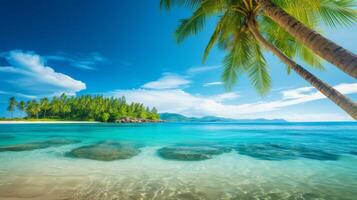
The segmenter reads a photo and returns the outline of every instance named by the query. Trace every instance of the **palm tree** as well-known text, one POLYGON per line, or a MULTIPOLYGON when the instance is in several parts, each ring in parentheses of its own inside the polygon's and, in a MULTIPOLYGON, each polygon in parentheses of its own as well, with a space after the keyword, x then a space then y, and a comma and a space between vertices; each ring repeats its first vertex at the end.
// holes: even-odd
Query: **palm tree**
POLYGON ((35 100, 30 100, 32 101, 28 101, 26 107, 26 111, 29 117, 33 117, 38 118, 39 116, 37 115, 41 112, 41 108, 39 103, 35 100))
POLYGON ((54 96, 51 101, 50 116, 57 115, 60 111, 61 103, 58 97, 54 96))
POLYGON ((25 107, 25 102, 24 101, 20 101, 19 103, 18 101, 17 107, 20 111, 24 111, 25 107))
MULTIPOLYGON (((357 78, 357 56, 353 53, 347 50, 335 43, 329 40, 302 23, 293 16, 284 11, 281 7, 286 7, 291 8, 290 11, 297 16, 307 14, 313 15, 312 18, 321 17, 328 24, 334 26, 338 23, 353 23, 357 19, 356 11, 352 9, 357 4, 352 0, 338 0, 340 1, 332 0, 300 0, 288 1, 276 0, 276 5, 270 0, 254 0, 257 2, 264 14, 276 22, 290 34, 307 47, 311 49, 314 53, 323 58, 354 78, 357 78), (305 9, 310 9, 304 13, 302 9, 295 9, 299 4, 304 6, 305 9)), ((310 17, 303 16, 307 19, 310 17)))
POLYGON ((23 112, 25 109, 25 102, 23 101, 21 101, 17 103, 17 106, 18 110, 23 112))
POLYGON ((13 113, 15 109, 17 102, 15 98, 16 97, 11 97, 9 100, 9 105, 8 103, 7 112, 8 110, 11 114, 11 118, 13 118, 13 113))
POLYGON ((348 98, 310 73, 291 59, 296 56, 313 66, 321 66, 318 59, 311 55, 310 51, 297 42, 277 25, 268 18, 260 15, 260 7, 251 0, 207 0, 203 1, 199 0, 161 0, 161 5, 165 6, 169 8, 172 4, 187 5, 191 6, 196 9, 190 18, 182 20, 176 32, 177 41, 181 41, 191 34, 195 34, 202 30, 207 17, 220 15, 214 32, 205 50, 204 59, 207 57, 211 48, 217 43, 223 49, 229 51, 224 60, 224 71, 222 77, 228 88, 235 84, 238 74, 243 72, 247 73, 252 83, 261 95, 270 90, 270 78, 261 47, 266 48, 280 58, 282 62, 288 66, 288 70, 292 69, 299 75, 326 96, 338 105, 356 120, 357 118, 357 105, 348 98))
POLYGON ((41 109, 43 112, 43 118, 46 118, 46 113, 50 108, 49 99, 45 97, 44 99, 43 97, 40 101, 40 105, 41 109))
MULTIPOLYGON (((235 5, 235 9, 238 11, 243 9, 238 5, 242 2, 252 5, 256 8, 259 15, 267 16, 282 27, 298 41, 313 51, 317 55, 333 64, 346 73, 355 78, 357 78, 357 56, 353 53, 347 50, 335 43, 331 41, 314 31, 316 24, 322 21, 326 24, 333 27, 337 25, 350 25, 357 20, 356 8, 356 4, 354 0, 277 0, 232 0, 228 1, 222 0, 217 0, 216 3, 219 4, 225 1, 235 5)), ((189 6, 194 7, 200 4, 204 0, 161 0, 161 6, 164 7, 169 8, 174 4, 189 6)))

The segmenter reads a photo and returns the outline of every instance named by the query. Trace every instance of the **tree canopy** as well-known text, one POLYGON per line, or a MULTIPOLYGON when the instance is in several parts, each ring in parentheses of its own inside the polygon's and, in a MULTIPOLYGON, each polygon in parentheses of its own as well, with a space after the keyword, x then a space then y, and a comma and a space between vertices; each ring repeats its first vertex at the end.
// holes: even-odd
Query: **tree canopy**
MULTIPOLYGON (((239 76, 246 73, 259 94, 265 94, 271 89, 271 79, 268 66, 263 53, 264 48, 259 44, 249 31, 247 22, 253 18, 262 35, 271 43, 291 59, 299 58, 310 66, 319 69, 323 69, 320 58, 314 55, 312 51, 300 43, 263 12, 257 0, 160 0, 161 7, 169 9, 175 5, 187 7, 192 9, 192 15, 186 19, 182 19, 175 33, 177 42, 181 42, 189 36, 197 34, 202 31, 207 23, 208 19, 214 17, 217 22, 211 37, 204 52, 203 61, 207 58, 211 49, 217 44, 217 46, 227 52, 223 62, 224 69, 222 75, 222 79, 228 89, 231 89, 235 84, 239 76)), ((294 0, 290 1, 282 0, 274 0, 274 3, 310 28, 317 29, 322 22, 333 27, 337 25, 351 25, 356 19, 353 0, 294 0)), ((292 68, 287 67, 288 74, 292 68)))
MULTIPOLYGON (((94 121, 109 122, 113 122, 121 118, 125 117, 155 120, 159 120, 159 115, 155 107, 151 109, 140 103, 127 103, 124 97, 119 98, 87 95, 79 96, 68 96, 63 94, 60 96, 55 96, 50 99, 46 97, 39 100, 34 99, 26 102, 26 103, 22 101, 18 102, 17 108, 25 112, 28 118, 35 118, 42 119, 46 118, 51 119, 78 120, 94 121)), ((8 103, 12 105, 15 99, 13 96, 8 103)))

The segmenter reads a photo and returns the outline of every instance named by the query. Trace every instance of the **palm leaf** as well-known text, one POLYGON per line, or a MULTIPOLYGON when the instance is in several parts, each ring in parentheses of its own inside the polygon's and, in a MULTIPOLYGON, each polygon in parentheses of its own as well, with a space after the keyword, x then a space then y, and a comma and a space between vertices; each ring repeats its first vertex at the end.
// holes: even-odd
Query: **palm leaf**
POLYGON ((235 33, 235 40, 233 40, 234 44, 234 46, 233 47, 225 57, 223 62, 224 70, 222 74, 222 80, 227 90, 231 90, 234 85, 236 84, 237 78, 238 78, 237 73, 246 71, 245 70, 245 66, 249 65, 251 59, 252 53, 252 40, 250 36, 245 32, 241 31, 237 33, 235 33))
POLYGON ((170 9, 173 5, 189 7, 189 8, 193 8, 199 5, 199 3, 203 0, 160 0, 160 8, 170 9))
POLYGON ((231 10, 227 10, 224 14, 224 15, 219 18, 218 22, 214 31, 206 47, 204 52, 203 61, 205 61, 206 60, 208 56, 210 51, 216 42, 219 41, 217 42, 225 45, 218 45, 224 48, 225 49, 228 47, 227 42, 229 42, 229 40, 224 40, 229 38, 237 29, 238 28, 243 26, 243 19, 242 21, 243 16, 239 13, 235 13, 231 10))
POLYGON ((306 63, 312 67, 313 67, 320 70, 324 70, 324 68, 322 64, 322 59, 314 54, 311 50, 302 45, 299 44, 295 47, 297 47, 298 53, 300 58, 306 63))
POLYGON ((250 63, 247 70, 248 74, 248 75, 252 84, 256 89, 260 95, 263 95, 267 93, 271 88, 271 78, 269 74, 268 67, 267 67, 265 59, 258 44, 254 45, 254 49, 250 63))
POLYGON ((187 19, 182 19, 178 28, 175 33, 176 38, 177 42, 181 42, 186 38, 191 35, 195 35, 196 34, 202 30, 205 24, 206 20, 206 13, 202 12, 200 11, 202 10, 197 10, 193 15, 193 16, 187 19))
POLYGON ((225 5, 218 2, 223 2, 222 0, 216 1, 218 0, 205 0, 207 1, 202 1, 202 2, 198 8, 194 11, 193 15, 189 18, 181 20, 181 22, 176 31, 175 34, 177 42, 181 42, 186 38, 191 35, 194 35, 200 32, 204 27, 206 21, 208 17, 216 14, 222 11, 222 10, 224 6, 225 5))
POLYGON ((335 27, 339 25, 343 25, 347 26, 351 25, 355 22, 357 21, 357 14, 356 10, 352 9, 356 7, 356 2, 351 0, 338 0, 340 1, 332 0, 321 0, 321 5, 319 9, 319 14, 324 23, 332 27, 335 27))

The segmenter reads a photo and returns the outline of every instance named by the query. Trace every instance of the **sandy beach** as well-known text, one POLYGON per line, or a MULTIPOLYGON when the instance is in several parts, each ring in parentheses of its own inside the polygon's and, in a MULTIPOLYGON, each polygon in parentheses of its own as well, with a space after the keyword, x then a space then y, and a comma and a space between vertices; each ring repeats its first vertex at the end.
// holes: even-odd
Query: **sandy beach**
POLYGON ((101 122, 91 121, 28 121, 24 120, 22 121, 0 121, 0 124, 74 124, 81 123, 79 124, 94 123, 99 123, 101 122))

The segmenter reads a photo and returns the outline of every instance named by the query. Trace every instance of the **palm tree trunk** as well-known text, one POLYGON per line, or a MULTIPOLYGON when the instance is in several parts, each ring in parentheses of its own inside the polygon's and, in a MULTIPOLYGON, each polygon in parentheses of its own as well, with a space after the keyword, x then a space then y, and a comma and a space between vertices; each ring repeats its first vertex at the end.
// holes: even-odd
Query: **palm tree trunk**
POLYGON ((249 29, 254 36, 257 41, 266 48, 273 52, 277 56, 287 65, 294 70, 297 74, 303 78, 323 94, 331 100, 349 114, 353 119, 357 120, 357 104, 347 97, 342 94, 326 83, 316 77, 301 66, 296 63, 279 50, 279 49, 267 41, 260 33, 256 25, 254 20, 249 20, 248 25, 249 29))
POLYGON ((311 49, 315 53, 322 58, 333 64, 346 73, 355 78, 357 78, 357 56, 353 53, 347 50, 333 42, 329 40, 313 30, 309 28, 287 13, 282 9, 272 3, 271 0, 257 0, 261 8, 265 14, 278 24, 286 31, 307 47, 311 49))

